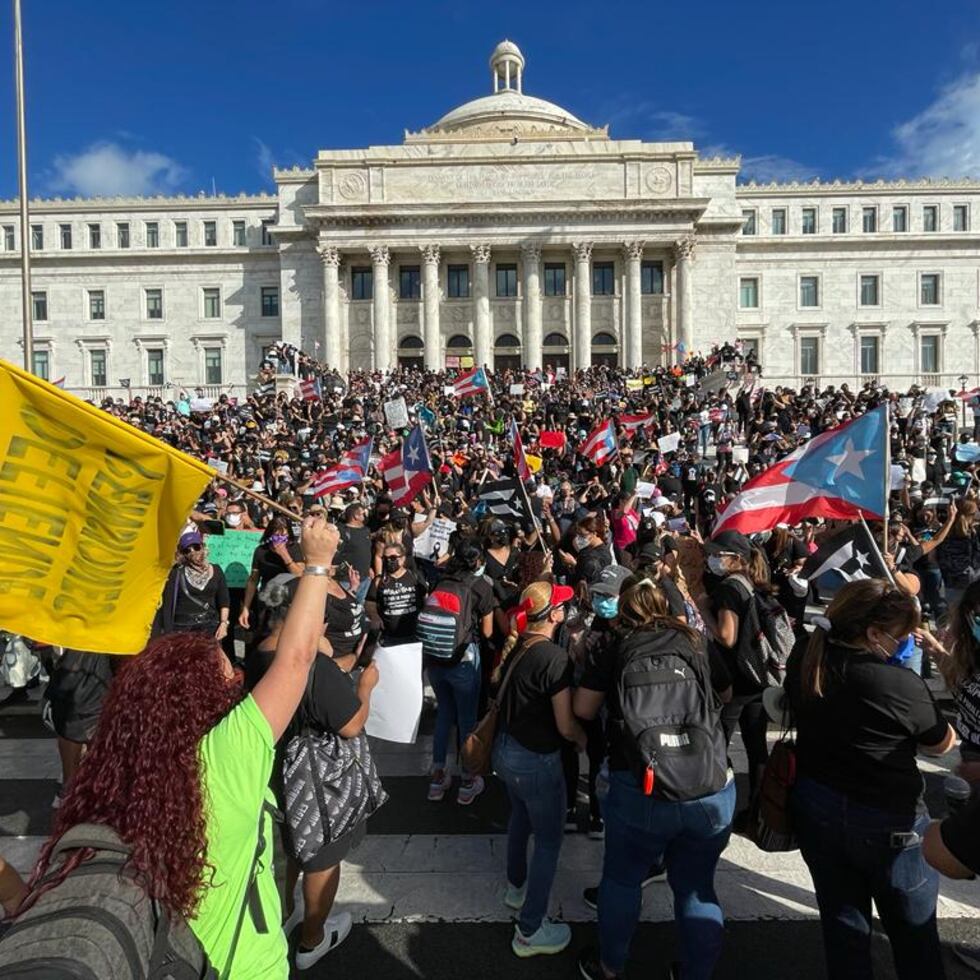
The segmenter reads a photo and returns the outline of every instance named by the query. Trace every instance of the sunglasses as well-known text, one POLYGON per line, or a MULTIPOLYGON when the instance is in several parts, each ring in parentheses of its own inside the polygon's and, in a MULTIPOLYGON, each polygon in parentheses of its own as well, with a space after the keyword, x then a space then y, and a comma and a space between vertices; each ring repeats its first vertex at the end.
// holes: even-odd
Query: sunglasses
POLYGON ((203 550, 203 546, 200 544, 192 544, 181 550, 184 555, 197 552, 203 550))

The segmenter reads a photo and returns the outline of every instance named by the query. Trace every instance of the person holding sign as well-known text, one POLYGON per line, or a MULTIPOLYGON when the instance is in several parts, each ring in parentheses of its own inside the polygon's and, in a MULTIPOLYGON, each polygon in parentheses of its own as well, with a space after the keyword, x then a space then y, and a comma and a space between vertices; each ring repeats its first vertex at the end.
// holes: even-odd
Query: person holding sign
POLYGON ((222 569, 209 561, 202 534, 195 530, 181 535, 178 548, 179 559, 169 575, 163 594, 163 599, 155 620, 153 635, 174 632, 199 631, 212 635, 220 642, 227 636, 229 627, 230 602, 229 591, 222 569))

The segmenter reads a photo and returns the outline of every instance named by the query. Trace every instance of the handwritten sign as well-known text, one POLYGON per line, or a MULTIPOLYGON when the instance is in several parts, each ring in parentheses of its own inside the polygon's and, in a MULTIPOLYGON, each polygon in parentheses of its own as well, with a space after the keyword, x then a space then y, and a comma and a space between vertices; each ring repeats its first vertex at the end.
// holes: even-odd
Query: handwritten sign
POLYGON ((385 415, 388 425, 394 429, 398 429, 407 427, 409 423, 409 419, 406 401, 404 397, 400 397, 386 402, 384 406, 385 415))
POLYGON ((250 573, 253 555, 262 537, 262 532, 248 531, 227 531, 222 535, 207 535, 208 556, 210 561, 222 568, 229 588, 244 588, 250 573))
POLYGON ((441 517, 435 519, 429 527, 414 539, 414 555, 429 560, 435 560, 448 552, 450 536, 456 528, 456 522, 441 517))
POLYGON ((677 450, 680 442, 680 433, 674 433, 664 434, 658 440, 658 447, 661 453, 673 452, 677 450))

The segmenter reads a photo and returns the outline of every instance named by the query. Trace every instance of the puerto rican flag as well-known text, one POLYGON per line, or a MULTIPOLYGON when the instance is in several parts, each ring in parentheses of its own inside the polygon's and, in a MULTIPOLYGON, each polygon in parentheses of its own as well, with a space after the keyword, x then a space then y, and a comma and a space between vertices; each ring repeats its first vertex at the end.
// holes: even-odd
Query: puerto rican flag
POLYGON ((340 461, 341 466, 360 469, 362 475, 366 474, 369 467, 370 458, 373 447, 373 437, 366 437, 356 443, 343 454, 340 461))
POLYGON ((456 397, 462 397, 483 392, 489 392, 489 384, 484 367, 479 367, 456 378, 453 384, 453 392, 456 397))
POLYGON ((317 474, 310 486, 310 490, 315 497, 319 498, 361 483, 365 474, 360 468, 339 464, 317 474))
POLYGON ((602 465, 617 453, 617 442, 614 424, 611 419, 607 419, 592 430, 584 441, 578 448, 578 452, 592 461, 597 467, 602 465))
POLYGON ((730 529, 747 534, 773 529, 780 522, 793 526, 808 517, 818 516, 831 519, 855 520, 861 517, 880 519, 885 513, 888 490, 888 451, 889 423, 886 406, 882 406, 852 421, 822 433, 747 483, 720 514, 711 536, 730 529))
POLYGON ((654 424, 656 420, 652 412, 648 412, 634 415, 620 415, 618 418, 618 423, 625 431, 631 439, 639 429, 648 427, 654 424))
POLYGON ((514 463, 520 480, 524 482, 532 478, 532 472, 527 461, 521 437, 516 422, 511 418, 510 425, 510 435, 513 443, 514 463))
POLYGON ((381 458, 380 466, 385 482, 391 492, 393 502, 398 507, 410 502, 426 486, 432 481, 431 463, 421 427, 416 424, 398 449, 381 458))
POLYGON ((303 400, 321 400, 322 394, 320 380, 315 378, 301 381, 299 385, 300 394, 303 400))

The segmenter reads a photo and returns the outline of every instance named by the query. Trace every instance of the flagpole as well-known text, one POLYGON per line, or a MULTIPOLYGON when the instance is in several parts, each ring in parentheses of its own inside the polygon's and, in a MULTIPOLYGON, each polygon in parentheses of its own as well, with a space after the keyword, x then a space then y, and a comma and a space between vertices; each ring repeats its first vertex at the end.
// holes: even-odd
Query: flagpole
POLYGON ((301 516, 265 496, 253 490, 246 485, 220 472, 213 470, 212 475, 214 479, 231 485, 262 504, 288 517, 293 521, 302 520, 301 516))
POLYGON ((33 374, 33 351, 32 300, 30 261, 30 233, 28 209, 27 149, 26 136, 22 22, 20 0, 13 0, 14 26, 14 46, 18 157, 20 212, 22 319, 24 368, 33 374))
MULTIPOLYGON (((876 541, 868 526, 862 512, 859 516, 860 521, 876 553, 881 565, 886 571, 890 584, 894 587, 898 587, 892 573, 885 561, 876 541)), ((887 533, 887 522, 886 524, 886 535, 887 533)))

